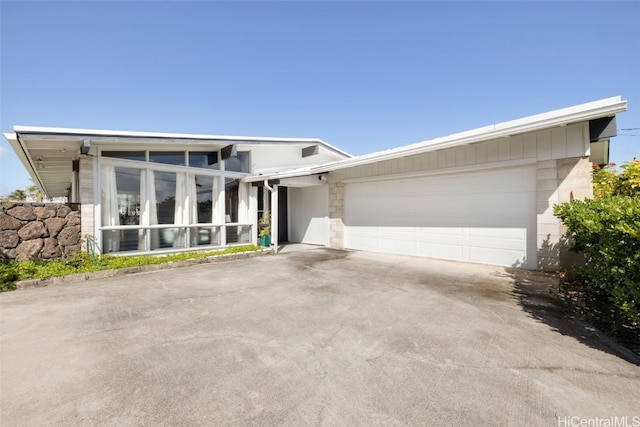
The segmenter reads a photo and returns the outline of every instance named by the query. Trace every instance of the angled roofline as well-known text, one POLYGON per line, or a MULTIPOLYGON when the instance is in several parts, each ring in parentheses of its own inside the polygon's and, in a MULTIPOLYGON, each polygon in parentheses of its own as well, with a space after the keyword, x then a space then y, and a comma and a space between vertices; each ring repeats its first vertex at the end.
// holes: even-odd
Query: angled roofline
MULTIPOLYGON (((30 126, 18 126, 13 127, 13 132, 17 135, 47 135, 74 136, 79 138, 86 137, 122 138, 143 139, 166 139, 192 141, 211 141, 235 143, 258 144, 281 143, 297 143, 320 144, 330 151, 334 152, 351 159, 352 155, 318 138, 290 138, 268 137, 239 136, 225 135, 194 134, 176 133, 149 132, 109 130, 66 128, 30 126)), ((5 137, 11 133, 6 132, 5 137)))
POLYGON ((22 163, 28 173, 33 181, 47 198, 51 198, 50 197, 33 163, 31 158, 28 154, 28 151, 20 139, 19 134, 15 132, 3 132, 3 135, 13 149, 16 155, 22 163))
POLYGON ((297 171, 289 171, 284 174, 274 174, 246 180, 272 179, 326 173, 331 171, 353 167, 420 154, 433 151, 466 145, 478 142, 507 137, 514 135, 610 116, 627 110, 627 101, 617 96, 591 102, 500 123, 399 147, 345 159, 306 169, 301 169, 297 171))

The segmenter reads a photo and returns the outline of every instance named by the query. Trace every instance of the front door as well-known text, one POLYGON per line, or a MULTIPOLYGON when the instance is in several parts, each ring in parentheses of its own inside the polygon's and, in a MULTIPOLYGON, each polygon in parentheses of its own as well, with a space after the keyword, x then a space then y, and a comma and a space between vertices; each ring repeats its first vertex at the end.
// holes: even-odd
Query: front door
POLYGON ((289 241, 288 232, 288 191, 287 187, 279 186, 278 189, 278 242, 280 243, 289 241))

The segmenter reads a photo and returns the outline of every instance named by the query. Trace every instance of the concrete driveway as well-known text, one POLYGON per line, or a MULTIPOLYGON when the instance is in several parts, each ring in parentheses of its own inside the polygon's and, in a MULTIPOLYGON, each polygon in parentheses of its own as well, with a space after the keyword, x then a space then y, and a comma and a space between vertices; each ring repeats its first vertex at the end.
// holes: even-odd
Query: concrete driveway
POLYGON ((571 426, 597 418, 640 423, 640 368, 636 359, 578 321, 564 316, 553 296, 548 293, 548 277, 496 267, 316 248, 236 261, 159 271, 0 294, 1 332, 1 426, 82 425, 211 425, 346 425, 456 425, 571 426))

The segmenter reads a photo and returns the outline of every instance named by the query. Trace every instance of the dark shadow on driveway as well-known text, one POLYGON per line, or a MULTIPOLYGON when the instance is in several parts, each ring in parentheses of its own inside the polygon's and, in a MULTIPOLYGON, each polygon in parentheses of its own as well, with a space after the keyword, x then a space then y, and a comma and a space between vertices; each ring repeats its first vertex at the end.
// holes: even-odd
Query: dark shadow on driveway
POLYGON ((624 347, 616 343, 589 324, 578 318, 560 298, 557 294, 558 279, 556 275, 507 267, 504 271, 512 278, 514 287, 512 293, 524 311, 532 318, 547 325, 555 331, 563 335, 569 336, 590 347, 619 357, 640 367, 640 357, 624 347))

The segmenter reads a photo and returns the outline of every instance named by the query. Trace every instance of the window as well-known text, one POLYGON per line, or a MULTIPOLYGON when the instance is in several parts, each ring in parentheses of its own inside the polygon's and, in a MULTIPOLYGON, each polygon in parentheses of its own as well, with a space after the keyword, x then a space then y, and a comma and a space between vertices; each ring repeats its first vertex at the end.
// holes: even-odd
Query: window
POLYGON ((234 223, 238 222, 238 202, 239 184, 239 180, 235 179, 227 178, 225 180, 225 223, 234 223))
POLYGON ((157 220, 156 224, 173 224, 176 204, 176 173, 172 172, 167 172, 155 171, 154 174, 155 197, 157 220))
POLYGON ((225 170, 229 171, 246 173, 250 173, 249 156, 249 152, 238 152, 236 156, 229 158, 225 160, 225 170))
POLYGON ((175 165, 185 165, 185 151, 173 152, 157 152, 149 151, 149 161, 151 162, 168 164, 175 165))
POLYGON ((145 161, 145 151, 101 151, 101 155, 105 157, 109 157, 128 160, 145 161))
POLYGON ((197 199, 197 223, 213 223, 213 203, 214 181, 218 177, 204 176, 195 176, 195 180, 197 199))
POLYGON ((244 152, 229 160, 227 166, 231 168, 229 174, 219 170, 221 162, 217 151, 132 151, 103 151, 104 160, 101 166, 101 214, 100 231, 103 253, 137 251, 150 252, 250 242, 252 237, 252 227, 249 212, 249 201, 250 185, 238 178, 238 172, 249 171, 249 152, 244 152), (120 160, 135 160, 140 162, 138 166, 120 160))
MULTIPOLYGON (((107 165, 103 167, 101 177, 102 182, 101 189, 101 211, 102 225, 110 227, 126 225, 140 225, 141 209, 142 173, 141 169, 115 167, 107 165)), ((138 230, 104 230, 103 235, 103 253, 138 250, 139 244, 138 230)))
POLYGON ((219 168, 218 159, 218 152, 214 151, 212 152, 189 152, 189 166, 192 167, 211 169, 217 170, 219 168))

